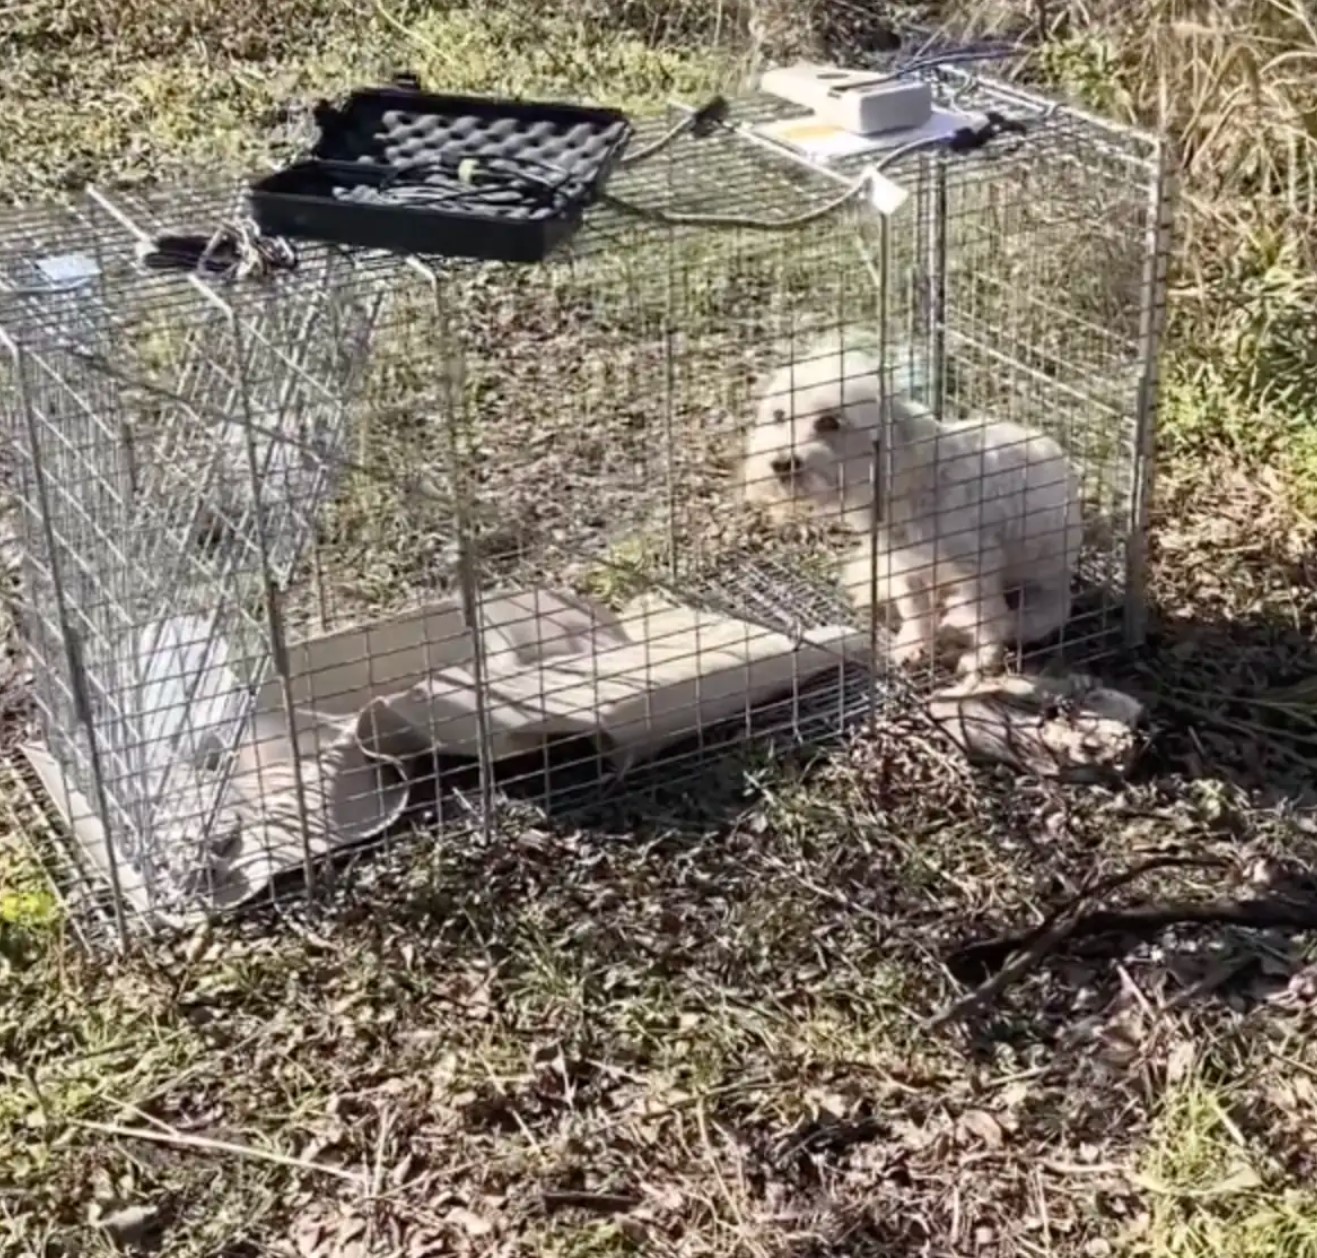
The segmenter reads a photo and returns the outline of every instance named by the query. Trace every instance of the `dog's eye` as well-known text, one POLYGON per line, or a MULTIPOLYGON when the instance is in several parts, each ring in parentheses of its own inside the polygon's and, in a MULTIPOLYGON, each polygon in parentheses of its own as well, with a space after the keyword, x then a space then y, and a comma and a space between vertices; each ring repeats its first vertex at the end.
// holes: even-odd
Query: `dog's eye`
POLYGON ((816 432, 822 434, 837 432, 841 426, 839 416, 832 412, 825 412, 817 416, 814 426, 816 432))
POLYGON ((780 424, 785 422, 787 417, 783 408, 778 408, 773 411, 773 418, 774 422, 780 424))

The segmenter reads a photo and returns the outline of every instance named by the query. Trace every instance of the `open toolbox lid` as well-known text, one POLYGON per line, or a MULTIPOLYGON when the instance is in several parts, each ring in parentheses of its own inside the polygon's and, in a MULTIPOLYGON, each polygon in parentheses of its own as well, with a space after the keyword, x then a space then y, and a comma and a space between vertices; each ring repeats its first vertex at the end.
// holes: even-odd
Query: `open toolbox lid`
POLYGON ((413 76, 400 76, 393 85, 353 91, 340 106, 322 105, 315 111, 320 136, 306 157, 255 182, 248 191, 252 214, 265 234, 408 253, 537 262, 573 234, 622 155, 633 133, 629 119, 618 110, 556 103, 437 94, 422 91, 413 76))

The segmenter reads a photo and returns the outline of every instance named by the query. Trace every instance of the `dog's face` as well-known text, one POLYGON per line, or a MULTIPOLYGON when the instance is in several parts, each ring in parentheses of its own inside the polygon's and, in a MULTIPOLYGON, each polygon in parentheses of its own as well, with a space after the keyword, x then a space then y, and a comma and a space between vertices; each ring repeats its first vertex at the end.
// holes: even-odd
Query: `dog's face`
POLYGON ((840 507, 843 501, 869 485, 873 438, 879 415, 875 382, 858 375, 821 381, 802 380, 800 369, 777 371, 760 395, 746 440, 743 464, 743 479, 748 496, 763 501, 805 500, 814 508, 840 507))

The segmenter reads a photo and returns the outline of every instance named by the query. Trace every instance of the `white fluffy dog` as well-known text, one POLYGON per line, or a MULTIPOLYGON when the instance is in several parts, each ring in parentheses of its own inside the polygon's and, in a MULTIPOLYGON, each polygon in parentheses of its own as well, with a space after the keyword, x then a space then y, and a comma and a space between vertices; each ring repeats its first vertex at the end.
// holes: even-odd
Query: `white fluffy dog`
POLYGON ((878 360, 874 355, 858 350, 816 354, 774 374, 762 392, 742 456, 741 481, 745 497, 775 509, 803 501, 815 513, 835 513, 864 540, 842 579, 856 603, 894 602, 902 620, 893 653, 902 660, 933 652, 938 628, 944 626, 968 638, 969 649, 960 657, 961 672, 998 667, 1007 645, 1041 640, 1063 626, 1071 612, 1070 580, 1082 539, 1080 491, 1075 472, 1060 445, 1050 437, 1009 422, 940 421, 895 381, 883 426, 878 360), (888 500, 875 510, 874 475, 877 448, 887 468, 888 500), (1006 601, 1008 590, 1020 595, 1014 612, 1006 601))

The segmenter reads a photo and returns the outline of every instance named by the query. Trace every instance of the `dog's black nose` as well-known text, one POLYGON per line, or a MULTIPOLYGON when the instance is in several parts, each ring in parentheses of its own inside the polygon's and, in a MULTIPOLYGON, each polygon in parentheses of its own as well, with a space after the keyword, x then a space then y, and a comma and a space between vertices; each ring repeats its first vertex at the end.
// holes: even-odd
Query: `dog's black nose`
POLYGON ((781 481, 790 481, 800 470, 800 460, 794 455, 784 455, 774 458, 771 464, 772 471, 781 481))

